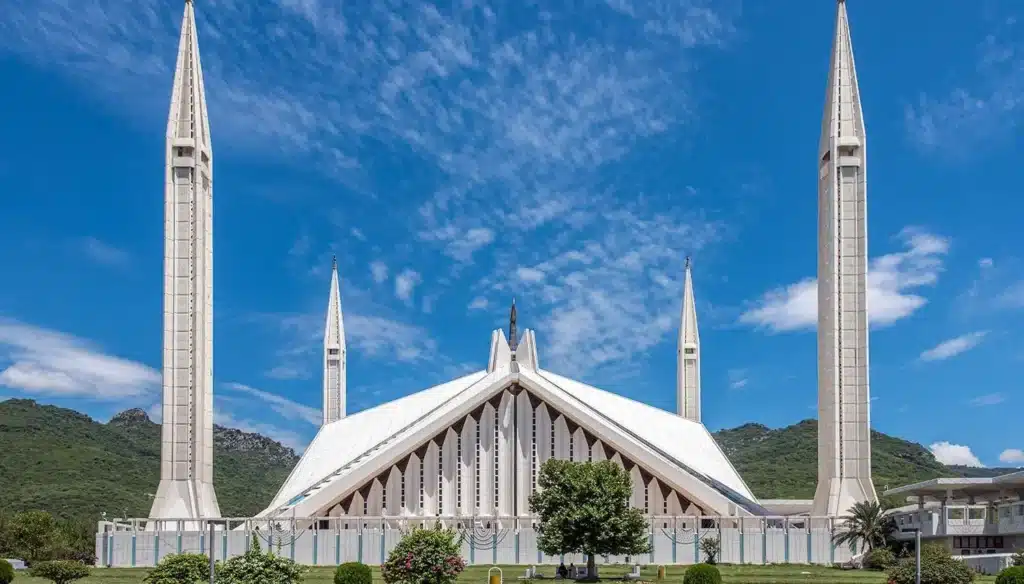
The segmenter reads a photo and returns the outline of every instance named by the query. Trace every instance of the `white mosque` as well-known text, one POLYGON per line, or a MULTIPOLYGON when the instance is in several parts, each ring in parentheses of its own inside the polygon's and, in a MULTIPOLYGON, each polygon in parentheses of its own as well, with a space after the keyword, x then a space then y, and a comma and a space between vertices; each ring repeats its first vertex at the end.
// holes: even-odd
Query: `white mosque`
MULTIPOLYGON (((723 542, 723 560, 831 562, 846 552, 831 545, 832 522, 855 502, 877 498, 871 483, 866 285, 866 141, 845 2, 839 0, 819 152, 818 331, 819 475, 815 501, 758 501, 701 421, 700 343, 690 263, 686 260, 677 352, 677 412, 664 411, 543 369, 543 331, 518 330, 514 303, 508 331, 493 330, 485 369, 351 415, 346 413, 346 343, 336 261, 332 270, 324 342, 322 427, 272 501, 257 517, 236 519, 231 526, 246 532, 259 523, 292 534, 292 556, 306 563, 331 563, 344 557, 383 556, 393 526, 430 519, 472 530, 492 530, 496 537, 469 543, 466 558, 506 563, 555 561, 535 551, 528 497, 537 485, 538 468, 550 458, 580 461, 610 460, 623 467, 633 479, 632 505, 650 515, 655 548, 650 561, 685 563, 695 561, 696 543, 685 544, 682 534, 714 529, 723 542), (515 531, 515 555, 496 541, 499 530, 515 531), (363 541, 366 529, 378 529, 380 550, 363 541), (314 543, 303 542, 297 534, 309 532, 314 543)), ((161 480, 145 530, 156 533, 152 549, 140 553, 133 535, 131 563, 154 561, 168 551, 167 531, 177 533, 177 549, 216 544, 225 556, 243 551, 224 530, 223 543, 205 541, 204 526, 221 517, 212 480, 212 151, 192 0, 186 0, 167 132, 164 307, 163 432, 161 480)), ((100 527, 110 536, 98 538, 98 556, 113 565, 126 565, 119 526, 100 527)))

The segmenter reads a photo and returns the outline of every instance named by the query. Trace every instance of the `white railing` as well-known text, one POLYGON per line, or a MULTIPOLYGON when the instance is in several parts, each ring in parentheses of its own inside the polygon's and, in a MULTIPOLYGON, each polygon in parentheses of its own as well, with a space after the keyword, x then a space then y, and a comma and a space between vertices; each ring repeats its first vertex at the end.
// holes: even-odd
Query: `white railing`
MULTIPOLYGON (((583 556, 547 556, 538 551, 534 517, 390 517, 346 516, 305 518, 295 517, 277 519, 231 518, 212 521, 188 519, 128 519, 100 522, 95 546, 99 565, 118 567, 152 566, 166 555, 185 552, 212 553, 219 561, 244 553, 254 542, 305 565, 329 565, 352 560, 370 564, 380 563, 408 529, 420 525, 427 527, 440 523, 461 532, 463 557, 470 564, 516 564, 533 565, 584 562, 583 556)), ((651 552, 640 556, 599 558, 599 563, 690 564, 704 560, 699 543, 708 537, 720 540, 720 562, 742 564, 795 563, 828 565, 847 561, 857 550, 832 544, 836 519, 824 517, 747 517, 649 516, 648 523, 651 552)))

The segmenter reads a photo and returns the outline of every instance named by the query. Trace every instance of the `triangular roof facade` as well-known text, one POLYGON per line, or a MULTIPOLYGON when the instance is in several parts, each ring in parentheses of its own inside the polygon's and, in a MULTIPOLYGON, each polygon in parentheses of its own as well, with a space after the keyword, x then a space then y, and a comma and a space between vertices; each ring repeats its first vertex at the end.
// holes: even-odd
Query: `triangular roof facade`
POLYGON ((704 426, 699 423, 536 367, 536 350, 533 331, 524 331, 523 340, 513 355, 502 332, 492 335, 492 356, 486 369, 355 414, 323 426, 268 508, 259 517, 324 517, 328 508, 361 487, 508 388, 518 384, 594 436, 697 503, 709 513, 728 516, 766 514, 750 490, 704 426))

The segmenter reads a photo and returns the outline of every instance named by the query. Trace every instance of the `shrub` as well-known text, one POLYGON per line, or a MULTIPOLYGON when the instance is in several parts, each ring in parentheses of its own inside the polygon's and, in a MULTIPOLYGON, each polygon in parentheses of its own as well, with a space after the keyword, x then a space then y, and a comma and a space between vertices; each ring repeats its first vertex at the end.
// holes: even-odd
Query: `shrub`
POLYGON ((999 573, 996 579, 996 584, 1024 584, 1024 566, 1019 565, 1006 568, 999 573))
MULTIPOLYGON (((923 545, 921 552, 921 584, 968 584, 974 580, 974 573, 964 562, 953 559, 944 545, 923 545)), ((915 584, 915 560, 912 556, 899 560, 888 572, 890 584, 915 584)))
POLYGON ((722 579, 719 570, 714 565, 708 564, 697 564, 688 568, 684 575, 683 584, 722 584, 722 579))
POLYGON ((339 565, 335 572, 334 581, 335 584, 372 584, 372 574, 369 567, 359 562, 349 562, 339 565))
POLYGON ((705 562, 710 565, 716 565, 720 552, 720 543, 718 539, 714 537, 706 537, 701 540, 699 546, 705 557, 705 562))
POLYGON ((461 554, 461 541, 454 530, 441 528, 439 524, 432 529, 415 528, 406 534, 389 554, 387 559, 381 568, 383 580, 389 584, 453 584, 465 567, 461 554))
POLYGON ((209 577, 209 558, 202 554, 188 553, 169 555, 162 559, 153 571, 144 578, 144 582, 148 584, 193 584, 208 581, 209 577))
POLYGON ((32 566, 29 572, 32 577, 49 580, 57 584, 65 584, 89 576, 89 568, 77 561, 59 560, 53 561, 40 562, 32 566))
POLYGON ((0 584, 9 584, 13 581, 15 574, 13 567, 7 560, 0 559, 0 584))
POLYGON ((863 565, 865 569, 882 571, 887 570, 895 565, 896 561, 896 556, 892 551, 886 548, 881 548, 870 551, 865 557, 863 561, 863 565))
POLYGON ((300 580, 305 571, 303 567, 296 564, 291 560, 277 555, 270 551, 263 553, 257 545, 253 545, 245 554, 231 558, 225 562, 217 572, 217 583, 222 584, 295 584, 300 580))

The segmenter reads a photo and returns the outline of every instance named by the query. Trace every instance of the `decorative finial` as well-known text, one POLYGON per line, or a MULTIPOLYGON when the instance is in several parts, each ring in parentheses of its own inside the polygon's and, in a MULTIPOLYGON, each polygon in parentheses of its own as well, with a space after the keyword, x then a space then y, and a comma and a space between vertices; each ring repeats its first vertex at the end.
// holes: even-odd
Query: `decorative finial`
POLYGON ((510 329, 509 340, 510 348, 513 352, 516 350, 518 342, 517 337, 517 325, 516 327, 517 316, 515 302, 513 297, 510 313, 510 329))
MULTIPOLYGON (((337 256, 333 254, 332 259, 332 270, 335 271, 337 270, 337 256)), ((192 0, 188 0, 186 1, 190 1, 192 0)))
POLYGON ((685 269, 688 270, 690 269, 691 262, 691 258, 690 256, 686 256, 685 261, 685 269))

